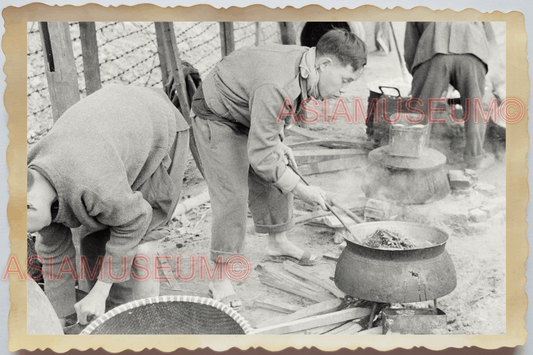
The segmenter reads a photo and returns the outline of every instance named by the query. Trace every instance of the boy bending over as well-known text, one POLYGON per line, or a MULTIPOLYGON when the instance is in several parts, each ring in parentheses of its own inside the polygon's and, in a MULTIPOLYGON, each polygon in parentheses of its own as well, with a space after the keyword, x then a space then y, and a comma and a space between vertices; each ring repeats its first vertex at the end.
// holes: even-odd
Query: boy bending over
POLYGON ((137 299, 159 295, 159 284, 154 278, 155 265, 153 259, 160 241, 164 236, 162 228, 169 222, 179 199, 187 155, 189 134, 187 123, 163 92, 153 88, 111 85, 100 90, 75 104, 62 115, 50 132, 28 152, 27 232, 38 232, 35 249, 42 258, 46 294, 64 325, 65 317, 76 312, 80 323, 85 325, 92 316, 99 316, 105 312, 106 304, 118 304, 137 299), (82 274, 74 276, 76 250, 73 240, 73 232, 79 235, 82 274), (77 304, 75 286, 77 277, 81 288, 91 292, 77 304))

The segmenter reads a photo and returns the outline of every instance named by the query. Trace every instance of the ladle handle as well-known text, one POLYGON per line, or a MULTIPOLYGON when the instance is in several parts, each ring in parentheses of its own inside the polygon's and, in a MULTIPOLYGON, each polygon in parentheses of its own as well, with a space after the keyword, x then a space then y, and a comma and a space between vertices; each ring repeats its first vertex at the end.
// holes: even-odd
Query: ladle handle
POLYGON ((335 206, 339 208, 341 210, 349 217, 353 220, 358 223, 364 223, 364 220, 359 217, 352 212, 345 206, 341 204, 337 201, 333 199, 332 200, 333 206, 335 206))
MULTIPOLYGON (((337 213, 333 209, 331 205, 328 202, 324 201, 327 208, 339 221, 348 231, 357 243, 362 244, 362 242, 356 235, 352 233, 350 229, 337 213)), ((345 207, 343 205, 341 208, 337 202, 333 201, 334 205, 340 208, 344 212, 351 218, 359 224, 364 221, 354 214, 345 207), (352 215, 356 217, 358 219, 353 219, 352 215)), ((309 184, 303 177, 300 173, 289 161, 288 165, 299 177, 305 185, 309 186, 309 184)))

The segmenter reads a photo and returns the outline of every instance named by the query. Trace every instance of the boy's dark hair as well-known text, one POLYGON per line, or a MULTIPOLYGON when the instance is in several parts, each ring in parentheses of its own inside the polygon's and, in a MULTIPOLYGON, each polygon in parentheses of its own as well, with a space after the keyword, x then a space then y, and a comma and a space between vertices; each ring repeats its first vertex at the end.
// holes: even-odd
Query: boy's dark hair
POLYGON ((27 171, 27 191, 31 190, 34 184, 34 177, 31 171, 32 170, 28 168, 27 171))
POLYGON ((365 43, 354 34, 344 29, 334 29, 329 31, 321 37, 316 46, 317 55, 333 55, 340 60, 343 65, 351 64, 353 70, 357 70, 367 64, 367 52, 365 43))

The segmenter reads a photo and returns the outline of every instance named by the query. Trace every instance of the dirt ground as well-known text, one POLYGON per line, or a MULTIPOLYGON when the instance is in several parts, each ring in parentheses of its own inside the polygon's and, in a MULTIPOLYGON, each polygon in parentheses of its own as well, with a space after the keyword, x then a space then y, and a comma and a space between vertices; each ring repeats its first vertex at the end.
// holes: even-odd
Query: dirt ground
MULTIPOLYGON (((505 188, 505 152, 500 150, 495 165, 478 174, 477 186, 464 193, 452 193, 440 201, 422 205, 402 206, 404 219, 420 221, 440 228, 450 234, 446 248, 452 259, 457 273, 457 286, 454 291, 438 300, 438 306, 447 314, 447 329, 449 334, 504 334, 506 329, 505 259, 506 235, 505 188), (468 220, 469 210, 486 205, 490 202, 497 205, 499 211, 483 222, 475 223, 468 220)), ((264 252, 268 236, 254 233, 252 220, 249 216, 244 255, 250 260, 252 271, 245 280, 236 284, 235 288, 245 304, 241 314, 254 326, 264 320, 282 314, 255 306, 253 301, 266 300, 274 302, 280 301, 300 306, 311 305, 311 301, 264 285, 259 281, 258 272, 254 270, 259 264, 272 270, 283 270, 282 264, 269 262, 264 252)), ((209 256, 211 216, 210 204, 206 203, 192 210, 178 220, 173 221, 173 232, 161 243, 160 254, 181 256, 180 273, 185 277, 191 273, 190 262, 192 257, 209 256)), ((409 87, 402 81, 395 52, 387 56, 374 52, 369 58, 365 74, 359 83, 354 84, 349 94, 359 98, 365 104, 369 93, 367 87, 378 81, 382 85, 394 85, 402 88, 402 95, 407 95, 409 87)), ((361 188, 361 181, 365 173, 365 164, 340 171, 307 176, 308 181, 335 195, 344 204, 366 197, 361 188)), ((334 242, 335 229, 313 225, 298 225, 287 234, 293 242, 303 248, 317 254, 340 254, 345 243, 338 244, 334 242)), ((349 124, 340 120, 332 124, 317 124, 309 128, 315 132, 324 132, 344 140, 366 140, 364 124, 349 124)), ((208 297, 208 280, 200 280, 197 273, 192 280, 163 284, 162 294, 187 294, 208 297)), ((206 185, 191 158, 187 170, 183 193, 183 198, 195 196, 206 190, 206 185)), ((462 143, 444 138, 440 141, 435 140, 432 145, 445 153, 449 157, 446 169, 462 168, 460 160, 453 159, 462 143)), ((308 268, 311 273, 325 280, 334 275, 335 261, 323 258, 318 265, 308 268)), ((304 204, 297 200, 294 205, 299 211, 311 210, 304 204)))

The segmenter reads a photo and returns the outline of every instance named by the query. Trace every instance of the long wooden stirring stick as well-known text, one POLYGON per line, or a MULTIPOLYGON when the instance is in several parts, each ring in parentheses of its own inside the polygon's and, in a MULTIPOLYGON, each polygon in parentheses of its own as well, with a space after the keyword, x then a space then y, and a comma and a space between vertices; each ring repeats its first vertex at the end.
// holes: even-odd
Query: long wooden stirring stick
MULTIPOLYGON (((324 201, 326 207, 339 221, 347 230, 353 238, 358 244, 362 244, 362 242, 350 229, 346 224, 327 201, 324 201)), ((364 222, 363 220, 354 214, 345 207, 343 206, 339 206, 339 204, 332 200, 335 206, 339 207, 344 212, 351 218, 358 223, 364 222)), ((289 161, 288 165, 299 177, 305 185, 310 186, 309 184, 301 174, 289 161)))

